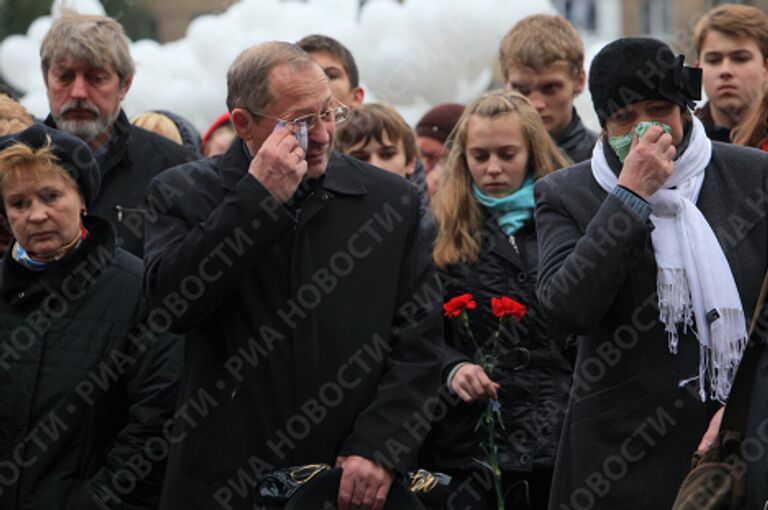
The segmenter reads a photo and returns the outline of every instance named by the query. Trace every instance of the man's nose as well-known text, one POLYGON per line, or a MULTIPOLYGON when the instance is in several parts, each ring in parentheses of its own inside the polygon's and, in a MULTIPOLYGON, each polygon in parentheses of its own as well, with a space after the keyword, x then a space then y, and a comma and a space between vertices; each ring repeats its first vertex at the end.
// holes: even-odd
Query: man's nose
POLYGON ((533 92, 527 96, 538 112, 541 113, 546 107, 546 101, 540 93, 536 92, 533 92))
POLYGON ((315 143, 322 144, 329 143, 331 139, 331 132, 328 130, 332 129, 327 122, 323 122, 322 120, 318 119, 315 125, 308 132, 309 140, 315 143))
POLYGON ((724 58, 721 63, 719 67, 719 76, 732 76, 732 61, 728 58, 724 58))
POLYGON ((74 78, 70 94, 71 98, 82 99, 87 98, 87 83, 85 77, 79 74, 74 78))

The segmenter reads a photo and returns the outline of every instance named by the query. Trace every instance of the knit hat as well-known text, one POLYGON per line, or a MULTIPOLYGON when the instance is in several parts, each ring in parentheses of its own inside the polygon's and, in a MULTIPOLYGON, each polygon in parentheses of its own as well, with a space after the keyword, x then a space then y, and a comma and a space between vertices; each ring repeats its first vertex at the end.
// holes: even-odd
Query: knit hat
POLYGON ((81 139, 41 124, 35 124, 25 130, 11 135, 0 137, 0 152, 17 143, 23 143, 34 149, 44 148, 50 138, 52 151, 59 161, 58 165, 68 172, 76 182, 84 198, 86 207, 90 206, 98 194, 101 176, 98 166, 89 147, 81 139))
POLYGON ((211 125, 206 131, 202 138, 202 152, 204 153, 206 145, 213 134, 216 130, 225 125, 231 122, 231 117, 230 112, 225 112, 215 119, 211 125))
POLYGON ((418 123, 415 130, 418 136, 433 138, 444 145, 450 133, 458 122, 464 110, 465 106, 461 104, 451 103, 445 103, 436 106, 427 112, 418 123))
POLYGON ((675 56, 669 46, 658 40, 650 38, 621 38, 606 45, 594 58, 591 64, 589 74, 589 88, 595 110, 602 127, 610 115, 624 107, 643 101, 660 99, 669 101, 684 108, 693 108, 696 100, 701 98, 702 69, 684 66, 684 55, 675 56))
POLYGON ((196 154, 201 154, 202 144, 201 138, 199 132, 190 121, 179 115, 166 110, 155 110, 155 112, 166 116, 175 124, 181 136, 183 146, 196 154))

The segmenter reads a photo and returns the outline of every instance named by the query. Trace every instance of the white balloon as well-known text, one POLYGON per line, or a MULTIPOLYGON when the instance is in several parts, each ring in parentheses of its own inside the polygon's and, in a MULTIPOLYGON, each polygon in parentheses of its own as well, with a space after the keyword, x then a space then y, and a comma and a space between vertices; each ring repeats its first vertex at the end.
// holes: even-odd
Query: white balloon
POLYGON ((27 110, 30 114, 42 120, 46 118, 50 110, 47 96, 44 91, 35 91, 28 94, 23 97, 20 102, 27 110))
POLYGON ((86 14, 99 15, 104 16, 106 12, 102 4, 97 0, 54 0, 52 7, 51 14, 55 17, 59 15, 63 8, 70 9, 82 14, 86 14))
POLYGON ((5 79, 10 85, 25 93, 31 92, 35 89, 39 90, 44 85, 41 71, 38 45, 27 37, 19 35, 15 35, 7 37, 0 47, 0 68, 5 79))
MULTIPOLYGON (((549 0, 527 0, 523 3, 504 0, 423 0, 370 0, 360 9, 358 0, 309 0, 302 2, 275 0, 242 0, 232 5, 222 14, 200 16, 191 22, 183 39, 164 44, 144 39, 131 44, 131 52, 138 69, 123 106, 134 115, 148 109, 167 109, 188 118, 202 131, 225 109, 227 70, 239 53, 252 45, 271 40, 295 41, 309 34, 324 34, 335 38, 350 49, 356 60, 368 101, 378 100, 393 105, 414 123, 431 105, 448 101, 469 102, 483 92, 489 85, 501 38, 516 21, 529 14, 555 12, 549 0)), ((39 62, 39 46, 52 21, 51 16, 43 16, 31 24, 25 36, 10 36, 0 46, 0 71, 8 83, 26 93, 25 103, 36 109, 32 112, 44 116, 48 108, 39 62)), ((104 15, 104 7, 96 0, 53 0, 51 14, 57 16, 64 5, 79 12, 104 15)), ((583 103, 589 99, 585 93, 578 99, 583 103)))
POLYGON ((42 16, 33 21, 27 31, 27 35, 33 42, 41 43, 47 33, 52 25, 53 19, 51 16, 42 16))

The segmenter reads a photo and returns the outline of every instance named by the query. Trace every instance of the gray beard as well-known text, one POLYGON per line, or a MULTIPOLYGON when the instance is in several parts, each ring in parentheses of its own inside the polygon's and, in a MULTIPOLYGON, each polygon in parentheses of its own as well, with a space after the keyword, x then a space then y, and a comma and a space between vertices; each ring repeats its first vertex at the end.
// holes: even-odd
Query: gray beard
POLYGON ((95 120, 67 120, 56 115, 52 115, 58 129, 81 139, 90 145, 95 140, 110 129, 119 115, 121 109, 117 108, 113 113, 106 117, 102 116, 98 116, 95 120))

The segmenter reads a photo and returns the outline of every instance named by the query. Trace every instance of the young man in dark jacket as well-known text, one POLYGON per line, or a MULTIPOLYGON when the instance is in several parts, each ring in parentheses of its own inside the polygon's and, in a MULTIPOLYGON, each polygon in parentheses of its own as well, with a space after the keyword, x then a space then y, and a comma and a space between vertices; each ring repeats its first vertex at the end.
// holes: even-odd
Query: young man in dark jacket
POLYGON ((443 345, 439 285, 420 226, 417 191, 400 177, 331 151, 335 127, 347 112, 333 97, 323 69, 295 44, 272 42, 246 49, 229 68, 227 104, 239 139, 221 156, 173 168, 154 179, 147 198, 158 218, 147 229, 145 287, 150 302, 173 312, 172 329, 186 333, 187 354, 182 386, 182 401, 198 402, 205 395, 206 406, 177 421, 174 436, 184 438, 172 447, 162 508, 166 510, 224 508, 252 510, 254 502, 250 485, 242 489, 238 480, 296 465, 326 463, 343 469, 338 499, 340 508, 381 509, 394 477, 411 467, 429 425, 428 399, 439 391, 443 345))
POLYGON ((575 98, 583 89, 585 81, 583 42, 574 27, 563 16, 533 15, 518 22, 505 36, 500 44, 499 55, 503 77, 507 90, 514 90, 528 97, 536 108, 550 135, 561 150, 572 162, 577 163, 590 157, 598 134, 587 129, 583 124, 573 104, 575 98))
POLYGON ((118 245, 140 258, 143 254, 144 224, 148 217, 141 207, 149 181, 162 170, 197 158, 193 153, 159 135, 131 125, 120 106, 131 86, 135 68, 129 52, 127 39, 121 26, 113 18, 65 12, 56 19, 42 43, 41 52, 42 69, 51 111, 45 124, 83 139, 94 153, 101 171, 101 191, 91 208, 92 212, 110 221, 117 229, 118 245))
POLYGON ((709 101, 694 113, 702 122, 710 139, 730 143, 731 131, 746 115, 759 98, 768 76, 768 16, 760 9, 753 6, 728 4, 715 7, 704 15, 698 22, 694 30, 697 59, 696 65, 703 69, 703 86, 709 101))

